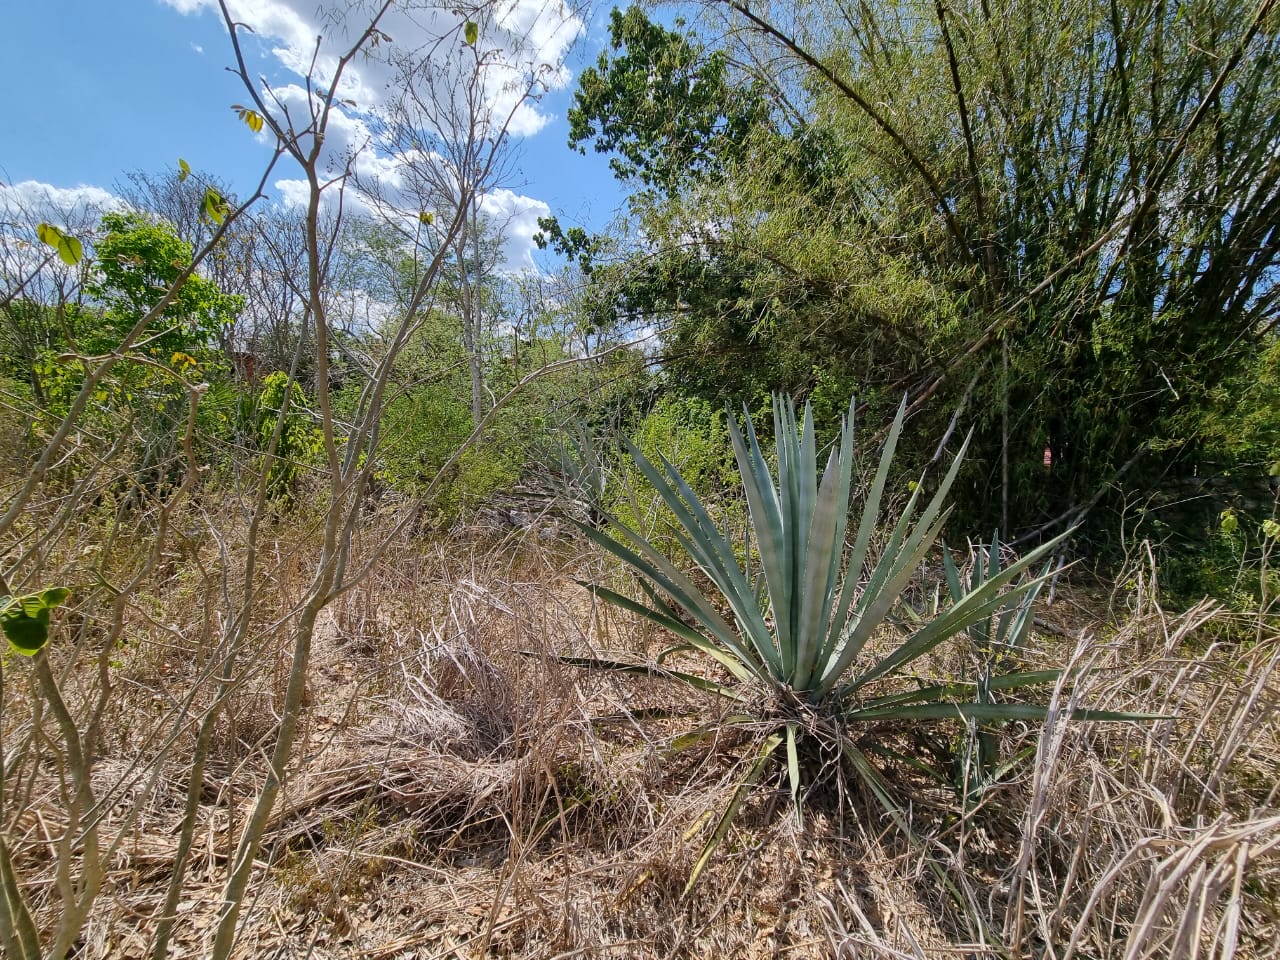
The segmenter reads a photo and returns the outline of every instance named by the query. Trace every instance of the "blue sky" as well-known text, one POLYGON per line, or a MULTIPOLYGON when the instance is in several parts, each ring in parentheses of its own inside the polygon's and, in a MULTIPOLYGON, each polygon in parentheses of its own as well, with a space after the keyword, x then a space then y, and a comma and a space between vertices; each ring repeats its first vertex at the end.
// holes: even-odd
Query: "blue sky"
MULTIPOLYGON (((132 170, 160 171, 184 157, 195 169, 212 173, 245 193, 256 183, 270 152, 237 118, 229 106, 247 99, 239 79, 223 69, 233 62, 231 47, 213 0, 31 0, 12 4, 6 12, 6 30, 0 34, 0 81, 10 93, 0 148, 0 178, 12 184, 34 181, 64 190, 86 186, 110 189, 132 170)), ((547 94, 536 107, 542 129, 519 139, 511 177, 504 185, 526 214, 540 201, 565 221, 602 230, 623 199, 602 155, 581 156, 568 149, 566 114, 579 71, 598 56, 604 38, 607 7, 591 17, 564 58, 566 85, 547 94)), ((257 17, 258 33, 246 42, 251 67, 279 86, 299 80, 288 67, 289 35, 319 29, 316 0, 241 0, 237 17, 257 17)), ((272 183, 295 175, 288 168, 278 168, 272 183)), ((279 202, 283 191, 269 185, 268 194, 279 202)))

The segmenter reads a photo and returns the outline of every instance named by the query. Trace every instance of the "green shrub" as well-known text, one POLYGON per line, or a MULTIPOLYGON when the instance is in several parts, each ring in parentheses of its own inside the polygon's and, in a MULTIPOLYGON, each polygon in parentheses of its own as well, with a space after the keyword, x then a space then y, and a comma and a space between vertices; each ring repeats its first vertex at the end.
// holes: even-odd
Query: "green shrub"
POLYGON ((276 371, 264 378, 256 402, 255 440, 265 459, 277 429, 279 434, 267 476, 267 493, 271 499, 287 502, 292 500, 306 471, 316 465, 323 446, 323 439, 307 407, 305 395, 300 385, 284 372, 276 371), (280 415, 283 409, 284 415, 282 423, 280 415))
MULTIPOLYGON (((745 516, 741 505, 728 495, 737 479, 729 437, 727 413, 703 399, 666 394, 659 398, 634 432, 631 443, 650 462, 664 457, 679 470, 689 487, 724 519, 740 525, 745 516)), ((679 546, 668 534, 677 517, 647 481, 635 461, 619 464, 606 504, 610 514, 667 551, 679 546)))

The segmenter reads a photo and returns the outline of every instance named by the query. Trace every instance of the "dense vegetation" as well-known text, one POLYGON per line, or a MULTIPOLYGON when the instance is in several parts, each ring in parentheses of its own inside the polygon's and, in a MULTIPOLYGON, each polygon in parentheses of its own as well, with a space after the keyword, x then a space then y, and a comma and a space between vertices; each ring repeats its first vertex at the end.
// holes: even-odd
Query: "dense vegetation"
POLYGON ((368 908, 425 875, 454 901, 472 883, 481 919, 458 944, 448 915, 430 942, 477 955, 859 955, 946 948, 984 956, 1264 956, 1280 923, 1275 543, 1280 542, 1280 10, 1274 0, 793 3, 765 7, 721 0, 687 8, 613 10, 606 50, 577 78, 566 148, 605 154, 628 199, 608 231, 543 218, 537 271, 504 262, 505 225, 484 204, 508 183, 517 115, 562 64, 520 58, 492 39, 512 27, 500 5, 432 9, 430 43, 398 44, 390 23, 412 5, 354 8, 325 35, 300 102, 251 75, 240 47, 248 28, 223 11, 246 102, 231 109, 275 150, 257 190, 243 196, 189 164, 129 175, 106 208, 53 209, 0 194, 0 629, 0 947, 11 957, 213 955, 263 948, 292 912, 311 939, 385 958, 429 942, 368 908), (353 62, 385 69, 395 93, 367 116, 379 162, 325 152, 353 62), (263 200, 277 164, 300 171, 306 194, 290 206, 263 200), (1047 605, 1061 589, 1085 612, 1064 622, 1047 605))
POLYGON ((838 8, 800 3, 767 16, 731 1, 721 5, 727 36, 708 18, 696 33, 680 22, 665 28, 636 8, 612 14, 610 47, 582 77, 571 118, 571 144, 608 153, 615 173, 633 188, 630 206, 637 247, 548 223, 548 240, 578 258, 591 275, 587 299, 594 317, 642 316, 667 328, 666 367, 672 389, 759 408, 773 389, 811 398, 828 424, 851 393, 881 419, 905 392, 912 400, 916 463, 928 461, 954 410, 975 426, 963 518, 1030 537, 1059 532, 1090 513, 1095 547, 1115 532, 1124 505, 1156 493, 1150 512, 1185 547, 1232 500, 1268 503, 1267 476, 1279 473, 1274 372, 1280 175, 1274 153, 1280 102, 1270 10, 1250 4, 1097 3, 944 5, 925 2, 838 8), (1159 507, 1217 479, 1230 478, 1192 510, 1162 514, 1159 507))

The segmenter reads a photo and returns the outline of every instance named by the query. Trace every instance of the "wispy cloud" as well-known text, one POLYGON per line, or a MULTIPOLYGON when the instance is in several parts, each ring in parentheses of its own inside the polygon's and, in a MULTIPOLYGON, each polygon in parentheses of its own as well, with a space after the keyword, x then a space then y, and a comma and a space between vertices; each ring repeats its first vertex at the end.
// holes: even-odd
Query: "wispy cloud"
MULTIPOLYGON (((394 146, 379 136, 396 91, 403 88, 402 64, 387 49, 411 56, 433 73, 433 92, 441 96, 464 96, 467 76, 479 76, 483 121, 516 137, 536 136, 552 119, 540 106, 538 94, 566 87, 573 80, 564 59, 586 26, 569 0, 511 0, 490 6, 484 17, 442 0, 408 0, 394 5, 378 27, 392 42, 378 44, 345 68, 326 136, 325 151, 332 174, 349 167, 360 184, 375 184, 381 197, 416 217, 416 208, 404 174, 405 164, 435 158, 430 143, 394 146), (463 72, 476 69, 476 57, 457 54, 463 43, 462 25, 471 16, 482 26, 475 48, 484 63, 477 75, 463 72)), ((242 34, 246 53, 274 61, 289 76, 270 91, 284 124, 301 130, 311 109, 303 81, 314 68, 313 83, 323 87, 333 78, 341 50, 365 29, 371 5, 339 0, 243 0, 227 0, 231 17, 251 28, 242 34)), ((549 215, 549 207, 539 200, 496 187, 481 199, 481 211, 501 233, 507 270, 532 268, 537 216, 549 215)), ((308 191, 303 181, 285 178, 273 184, 283 204, 305 204, 308 191)), ((219 16, 217 0, 162 0, 184 14, 208 12, 219 16)), ((348 191, 344 203, 357 208, 363 205, 354 191, 348 191)))

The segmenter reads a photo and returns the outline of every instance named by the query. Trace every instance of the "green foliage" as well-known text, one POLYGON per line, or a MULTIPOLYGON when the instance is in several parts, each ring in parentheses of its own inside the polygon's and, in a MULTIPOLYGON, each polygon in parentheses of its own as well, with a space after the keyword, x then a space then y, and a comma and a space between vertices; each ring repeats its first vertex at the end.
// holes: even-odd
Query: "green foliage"
MULTIPOLYGON (((659 396, 632 436, 631 444, 652 462, 665 455, 680 471, 692 490, 706 502, 733 513, 732 502, 722 496, 736 481, 725 411, 705 400, 667 393, 659 396)), ((619 521, 636 530, 667 552, 677 545, 666 533, 676 517, 660 497, 645 481, 641 472, 634 462, 619 463, 605 506, 619 521)), ((735 516, 721 518, 737 524, 741 521, 741 510, 735 516)))
POLYGON ((242 297, 223 293, 213 281, 194 273, 178 281, 191 265, 191 247, 177 236, 173 226, 136 212, 106 213, 84 281, 85 302, 67 304, 56 310, 30 305, 27 341, 36 346, 26 363, 39 413, 35 423, 37 431, 53 430, 68 411, 90 371, 109 356, 115 358, 109 374, 98 382, 83 426, 112 442, 123 433, 130 435, 124 447, 138 462, 132 476, 145 485, 160 481, 178 469, 179 438, 185 432, 190 408, 190 388, 203 382, 212 385, 199 404, 195 442, 201 455, 233 433, 236 398, 220 387, 229 374, 223 343, 244 302, 242 297))
POLYGON ((267 476, 267 491, 270 498, 287 502, 292 500, 307 469, 315 464, 323 448, 323 438, 307 408, 305 393, 297 382, 291 382, 287 373, 277 370, 264 378, 256 403, 256 437, 258 448, 266 454, 271 448, 272 439, 279 430, 267 476))
MULTIPOLYGON (((1161 588, 1173 602, 1190 605, 1208 595, 1224 603, 1228 608, 1251 614, 1258 613, 1262 604, 1280 595, 1280 572, 1275 567, 1273 553, 1280 526, 1273 516, 1262 515, 1255 505, 1248 507, 1242 504, 1227 508, 1207 523, 1203 531, 1183 531, 1177 542, 1164 544, 1157 553, 1161 588), (1193 540, 1189 537, 1192 532, 1200 534, 1193 540)), ((1162 528, 1156 525, 1152 532, 1159 533, 1162 528)))
MULTIPOLYGON (((191 264, 191 247, 177 236, 172 226, 137 213, 107 213, 101 222, 104 233, 95 244, 95 266, 85 290, 102 310, 82 315, 77 344, 83 351, 94 354, 112 351, 145 314, 157 306, 191 264)), ((217 347, 219 340, 243 307, 243 297, 223 293, 212 281, 193 273, 184 280, 176 294, 144 332, 146 354, 166 360, 179 351, 198 357, 217 347)))
POLYGON ((48 641, 52 610, 66 601, 70 594, 70 589, 59 587, 23 596, 0 596, 0 627, 13 650, 25 656, 32 656, 42 650, 48 641))
MULTIPOLYGON (((1279 34, 1254 23, 1256 7, 1246 0, 1152 8, 1137 0, 937 4, 917 0, 856 7, 807 2, 733 21, 742 31, 708 43, 647 21, 638 10, 614 16, 611 47, 579 84, 571 143, 613 153, 618 176, 642 186, 631 202, 641 241, 630 254, 601 257, 607 243, 560 230, 567 251, 594 260, 588 301, 600 311, 668 326, 665 369, 683 391, 756 405, 780 388, 830 404, 835 379, 865 398, 928 390, 934 402, 916 415, 922 438, 939 436, 956 405, 968 403, 975 426, 960 511, 985 525, 1007 511, 1009 527, 1022 531, 1069 519, 1092 504, 1099 519, 1128 492, 1150 492, 1170 476, 1242 475, 1238 467, 1264 452, 1273 463, 1279 404, 1258 360, 1275 350, 1272 320, 1280 259, 1274 212, 1280 200, 1273 148, 1280 125, 1279 34), (768 110, 753 100, 762 88, 737 85, 726 64, 747 49, 777 96, 768 110), (773 15, 786 17, 778 36, 759 26, 773 15), (719 83, 739 90, 738 98, 719 96, 719 83), (706 155, 691 161, 686 143, 706 155)), ((916 465, 933 458, 929 443, 907 438, 902 455, 916 465)))
MULTIPOLYGON (((677 519, 674 538, 714 589, 708 593, 640 533, 613 519, 612 535, 581 524, 585 535, 629 566, 641 578, 647 602, 639 602, 602 586, 591 587, 595 594, 677 635, 684 649, 702 653, 728 672, 728 684, 673 670, 610 660, 572 659, 579 665, 665 676, 731 699, 736 711, 724 726, 745 724, 769 734, 694 869, 688 885, 693 885, 750 785, 782 744, 787 744, 787 771, 797 805, 807 788, 806 771, 822 763, 802 765, 799 758, 841 755, 893 813, 901 813, 870 765, 859 729, 896 721, 911 728, 926 720, 959 719, 990 723, 1044 718, 1045 707, 996 699, 989 693, 997 688, 1005 695, 1059 679, 1057 670, 1008 674, 988 683, 986 699, 976 698, 977 681, 953 681, 922 687, 907 676, 907 669, 949 638, 998 616, 1040 586, 1044 578, 1022 576, 1060 542, 1051 540, 1008 566, 988 565, 949 606, 899 636, 889 620, 940 534, 947 512, 945 502, 962 460, 958 457, 925 503, 923 482, 918 483, 881 550, 872 547, 893 455, 902 429, 905 403, 900 408, 864 501, 851 548, 846 550, 854 452, 852 404, 824 467, 820 467, 811 410, 799 422, 791 402, 774 397, 775 468, 770 467, 749 416, 744 431, 732 420, 727 426, 751 515, 745 564, 729 531, 719 526, 678 469, 662 456, 657 466, 633 446, 632 459, 677 519)), ((1021 632, 1028 613, 1019 607, 1001 637, 1021 632)), ((1123 719, 1117 714, 1080 710, 1078 719, 1123 719)), ((717 725, 685 739, 694 743, 717 725)))
POLYGON ((204 193, 203 202, 203 215, 215 225, 221 225, 230 211, 229 201, 216 189, 209 186, 204 193))
POLYGON ((596 152, 617 152, 610 163, 617 176, 669 191, 691 178, 710 176, 737 150, 765 107, 759 94, 746 83, 730 76, 728 56, 723 52, 709 53, 689 34, 682 33, 683 22, 678 20, 671 31, 649 20, 638 6, 624 11, 615 8, 610 14, 610 52, 602 53, 595 66, 583 71, 569 116, 569 145, 584 153, 583 142, 594 140, 596 152))
MULTIPOLYGON (((515 488, 529 467, 531 458, 550 449, 553 424, 549 410, 579 392, 573 371, 539 379, 489 417, 485 433, 441 475, 441 471, 473 433, 475 425, 470 402, 467 356, 455 318, 442 313, 428 317, 402 354, 397 367, 397 379, 404 385, 386 402, 380 420, 380 440, 376 456, 378 480, 395 490, 418 499, 430 491, 431 499, 425 506, 441 521, 450 522, 478 507, 495 494, 515 488)), ((520 347, 524 364, 542 365, 564 358, 563 348, 555 341, 534 338, 520 347)), ((500 357, 485 370, 486 383, 497 393, 506 393, 517 374, 513 358, 500 357)), ((344 392, 341 404, 354 403, 354 395, 344 392)))

